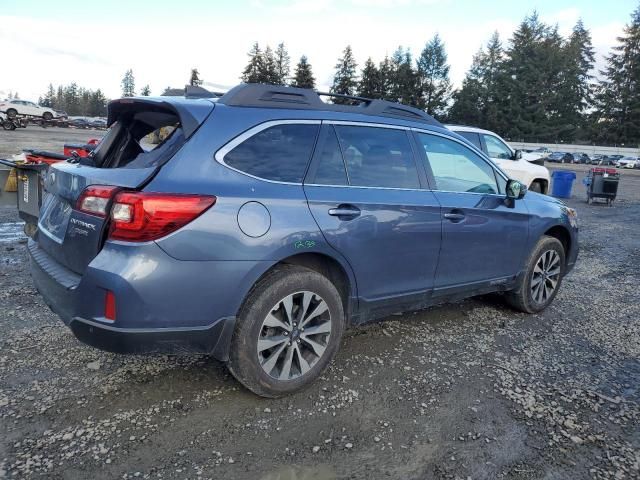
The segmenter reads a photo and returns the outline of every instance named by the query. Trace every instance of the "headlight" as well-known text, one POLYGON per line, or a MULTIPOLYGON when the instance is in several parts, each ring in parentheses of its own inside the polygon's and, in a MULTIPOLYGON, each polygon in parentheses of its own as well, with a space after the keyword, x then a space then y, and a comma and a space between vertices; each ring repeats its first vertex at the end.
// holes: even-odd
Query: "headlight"
POLYGON ((575 228, 578 228, 578 220, 577 211, 574 209, 567 207, 565 208, 566 212, 570 225, 575 228))

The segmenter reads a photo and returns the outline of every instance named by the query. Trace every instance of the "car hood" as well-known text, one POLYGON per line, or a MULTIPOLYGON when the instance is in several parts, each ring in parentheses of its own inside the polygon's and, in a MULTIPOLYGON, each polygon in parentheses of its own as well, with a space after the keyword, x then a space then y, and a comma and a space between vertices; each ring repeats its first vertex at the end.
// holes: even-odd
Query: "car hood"
POLYGON ((565 203, 551 196, 531 191, 528 191, 525 197, 531 201, 549 203, 557 205, 562 207, 566 207, 565 203))
POLYGON ((544 154, 540 152, 523 152, 522 155, 522 159, 523 159, 527 161, 533 161, 538 160, 544 157, 544 154))

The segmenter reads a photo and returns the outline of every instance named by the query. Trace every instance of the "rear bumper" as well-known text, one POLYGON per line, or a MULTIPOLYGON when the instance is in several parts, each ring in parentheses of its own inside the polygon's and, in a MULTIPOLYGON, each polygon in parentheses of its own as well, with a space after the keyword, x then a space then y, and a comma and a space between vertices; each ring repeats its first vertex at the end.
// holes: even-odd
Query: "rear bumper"
POLYGON ((93 321, 76 317, 71 319, 69 326, 74 335, 82 342, 93 347, 110 352, 135 354, 146 353, 168 353, 172 354, 189 353, 198 353, 209 354, 218 359, 224 361, 228 360, 229 347, 235 324, 235 317, 221 318, 212 325, 205 327, 169 329, 160 328, 156 329, 133 329, 119 328, 93 321))
MULTIPOLYGON (((94 268, 90 265, 84 275, 80 276, 65 268, 39 247, 37 241, 29 240, 28 249, 32 278, 36 287, 49 307, 58 315, 80 341, 96 348, 118 353, 202 353, 211 355, 222 361, 228 360, 229 349, 235 324, 234 312, 225 313, 220 304, 224 304, 228 310, 235 308, 232 297, 227 290, 219 297, 210 293, 223 290, 212 279, 220 277, 218 282, 228 282, 230 276, 198 277, 198 271, 194 271, 194 282, 188 282, 179 270, 181 263, 167 256, 168 269, 173 271, 175 279, 168 275, 163 275, 151 285, 139 284, 134 278, 142 278, 138 270, 137 277, 94 268), (114 290, 117 300, 117 322, 109 323, 103 318, 105 290, 114 290)), ((119 265, 111 259, 108 263, 115 268, 119 265)), ((184 267, 194 267, 195 261, 184 267)), ((157 248, 150 244, 149 249, 157 248)))

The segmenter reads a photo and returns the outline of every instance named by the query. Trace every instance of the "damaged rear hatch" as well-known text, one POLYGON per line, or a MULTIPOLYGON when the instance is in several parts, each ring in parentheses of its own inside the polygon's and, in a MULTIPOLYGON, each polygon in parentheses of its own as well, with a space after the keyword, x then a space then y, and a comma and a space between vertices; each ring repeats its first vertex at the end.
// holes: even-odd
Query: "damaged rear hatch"
POLYGON ((48 170, 44 183, 44 196, 38 224, 37 242, 39 247, 65 267, 78 274, 82 274, 86 267, 101 249, 107 233, 110 202, 116 190, 138 190, 151 180, 161 167, 174 156, 212 112, 214 104, 211 100, 176 97, 160 97, 156 98, 127 98, 110 102, 108 109, 108 132, 90 156, 56 164, 48 170))

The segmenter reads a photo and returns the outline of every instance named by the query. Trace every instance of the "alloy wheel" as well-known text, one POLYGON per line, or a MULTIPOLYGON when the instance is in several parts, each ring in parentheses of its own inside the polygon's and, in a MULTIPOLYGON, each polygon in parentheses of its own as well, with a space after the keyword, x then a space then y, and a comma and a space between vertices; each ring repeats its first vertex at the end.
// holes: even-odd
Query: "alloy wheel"
POLYGON ((327 304, 324 299, 314 292, 306 291, 301 291, 289 295, 277 302, 264 319, 261 327, 257 344, 257 350, 259 362, 263 370, 270 376, 278 380, 285 381, 293 380, 309 372, 324 354, 329 344, 329 338, 331 334, 331 315, 327 304))
POLYGON ((531 279, 531 292, 533 300, 539 304, 545 304, 550 299, 557 287, 561 272, 561 266, 560 255, 554 250, 546 250, 539 258, 535 265, 531 279))

